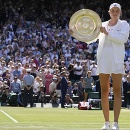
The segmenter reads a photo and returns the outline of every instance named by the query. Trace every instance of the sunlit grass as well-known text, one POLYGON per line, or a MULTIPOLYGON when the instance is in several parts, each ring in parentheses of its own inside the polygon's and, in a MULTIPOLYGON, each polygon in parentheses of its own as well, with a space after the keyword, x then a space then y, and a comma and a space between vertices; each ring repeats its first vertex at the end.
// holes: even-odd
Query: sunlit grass
MULTIPOLYGON (((104 122, 103 116, 101 110, 79 110, 76 108, 60 109, 62 108, 29 108, 11 107, 0 107, 0 110, 2 110, 15 119, 19 123, 16 123, 0 111, 0 130, 22 130, 26 129, 31 130, 97 130, 99 129, 100 130, 104 122)), ((121 130, 130 130, 130 110, 126 109, 123 109, 122 108, 119 122, 121 130)), ((110 111, 110 120, 112 123, 113 119, 113 111, 110 111)))

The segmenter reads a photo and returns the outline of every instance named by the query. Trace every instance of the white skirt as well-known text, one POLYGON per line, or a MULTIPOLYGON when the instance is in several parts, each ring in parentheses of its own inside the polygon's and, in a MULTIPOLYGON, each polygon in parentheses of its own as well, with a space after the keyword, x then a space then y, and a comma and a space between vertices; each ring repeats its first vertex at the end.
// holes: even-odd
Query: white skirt
POLYGON ((98 61, 97 69, 97 73, 100 74, 100 73, 109 74, 113 74, 111 73, 118 74, 124 74, 125 70, 124 72, 124 64, 122 63, 117 63, 119 64, 115 63, 114 58, 113 50, 112 46, 108 47, 104 47, 102 53, 100 60, 101 61, 98 61))

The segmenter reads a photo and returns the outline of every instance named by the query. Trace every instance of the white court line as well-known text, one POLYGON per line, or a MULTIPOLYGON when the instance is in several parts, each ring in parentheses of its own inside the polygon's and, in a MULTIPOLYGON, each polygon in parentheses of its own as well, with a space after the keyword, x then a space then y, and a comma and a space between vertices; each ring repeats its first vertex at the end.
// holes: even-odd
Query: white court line
POLYGON ((18 121, 16 120, 8 114, 2 110, 0 110, 0 111, 12 120, 16 123, 18 123, 18 121))

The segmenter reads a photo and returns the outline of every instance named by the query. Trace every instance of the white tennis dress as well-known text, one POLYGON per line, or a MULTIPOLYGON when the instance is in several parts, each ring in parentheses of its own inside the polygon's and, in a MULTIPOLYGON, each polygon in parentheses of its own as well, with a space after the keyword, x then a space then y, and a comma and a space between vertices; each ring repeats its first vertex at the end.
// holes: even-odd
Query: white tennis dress
MULTIPOLYGON (((100 59, 98 63, 97 70, 98 75, 99 73, 110 74, 115 73, 113 74, 117 74, 121 73, 119 74, 124 74, 124 64, 122 63, 115 63, 114 56, 113 47, 111 42, 106 36, 106 40, 105 40, 106 42, 104 44, 102 54, 100 59)), ((114 28, 114 26, 108 26, 108 27, 107 31, 109 32, 113 30, 114 28)))

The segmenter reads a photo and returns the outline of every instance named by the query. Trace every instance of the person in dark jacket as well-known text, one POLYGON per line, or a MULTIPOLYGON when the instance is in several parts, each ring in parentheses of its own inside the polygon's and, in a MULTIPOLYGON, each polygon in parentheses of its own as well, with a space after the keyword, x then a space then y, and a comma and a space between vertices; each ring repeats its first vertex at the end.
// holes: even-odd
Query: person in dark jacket
POLYGON ((64 104, 65 106, 65 98, 67 91, 68 87, 68 83, 66 77, 66 72, 64 71, 62 72, 61 73, 61 77, 62 75, 61 80, 61 108, 65 108, 64 104))
POLYGON ((128 104, 130 105, 130 77, 129 76, 127 76, 127 81, 123 82, 124 106, 127 107, 128 104), (129 103, 127 104, 127 103, 129 103))

